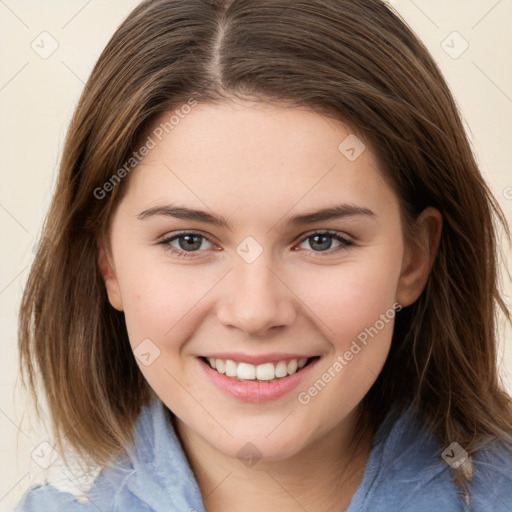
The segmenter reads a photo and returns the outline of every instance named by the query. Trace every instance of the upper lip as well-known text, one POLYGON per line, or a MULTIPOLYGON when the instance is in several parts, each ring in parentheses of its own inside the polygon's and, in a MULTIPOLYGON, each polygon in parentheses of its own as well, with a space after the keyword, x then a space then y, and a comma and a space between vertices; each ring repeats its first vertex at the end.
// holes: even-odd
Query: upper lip
POLYGON ((278 353, 258 354, 260 355, 253 354, 233 353, 223 352, 221 353, 211 353, 202 355, 202 357, 226 360, 232 360, 238 363, 243 362, 255 365, 263 364, 268 362, 277 363, 281 361, 288 361, 294 359, 311 358, 317 355, 312 355, 292 353, 278 353))

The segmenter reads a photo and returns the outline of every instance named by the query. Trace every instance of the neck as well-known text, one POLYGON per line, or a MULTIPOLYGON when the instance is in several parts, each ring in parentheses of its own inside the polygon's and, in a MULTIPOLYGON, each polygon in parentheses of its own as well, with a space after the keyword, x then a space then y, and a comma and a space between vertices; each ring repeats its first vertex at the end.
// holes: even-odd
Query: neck
MULTIPOLYGON (((200 489, 207 512, 253 512, 264 510, 279 510, 285 512, 339 512, 347 507, 362 478, 369 454, 372 436, 369 432, 356 436, 354 430, 347 431, 347 423, 316 440, 294 456, 284 460, 271 461, 261 460, 250 466, 245 465, 242 461, 219 452, 176 418, 176 429, 200 489)), ((357 412, 353 411, 355 421, 349 422, 354 428, 357 412)))

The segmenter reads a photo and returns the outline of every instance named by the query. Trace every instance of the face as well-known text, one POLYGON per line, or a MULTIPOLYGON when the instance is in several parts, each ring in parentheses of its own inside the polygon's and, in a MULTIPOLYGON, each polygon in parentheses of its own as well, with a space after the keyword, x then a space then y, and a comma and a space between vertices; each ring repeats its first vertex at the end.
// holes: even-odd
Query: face
POLYGON ((129 177, 126 191, 112 219, 107 251, 100 249, 100 266, 112 306, 124 312, 131 344, 141 371, 157 395, 176 414, 182 428, 225 455, 234 457, 249 442, 256 446, 264 460, 280 460, 290 457, 344 426, 381 371, 390 347, 396 304, 405 306, 417 299, 429 271, 428 251, 409 251, 404 243, 398 198, 384 180, 372 150, 345 125, 309 110, 243 102, 196 105, 162 141, 153 135, 155 145, 129 177))

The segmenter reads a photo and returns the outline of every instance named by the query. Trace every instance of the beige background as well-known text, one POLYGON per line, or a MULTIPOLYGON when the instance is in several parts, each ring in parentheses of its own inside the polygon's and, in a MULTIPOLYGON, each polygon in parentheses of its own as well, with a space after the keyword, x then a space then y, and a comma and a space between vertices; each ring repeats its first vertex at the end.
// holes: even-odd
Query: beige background
MULTIPOLYGON (((40 430, 32 428, 25 414, 27 403, 24 394, 15 390, 17 374, 16 314, 24 281, 33 257, 33 250, 49 201, 67 125, 84 83, 102 49, 120 22, 138 2, 134 0, 70 0, 66 1, 0 0, 0 41, 2 52, 0 71, 0 135, 2 139, 0 202, 1 253, 0 280, 1 342, 3 351, 0 363, 0 511, 10 511, 29 484, 42 478, 43 471, 30 455, 38 452, 44 461, 51 461, 52 453, 47 445, 38 445, 49 437, 40 430)), ((486 178, 508 217, 512 218, 512 172, 510 163, 512 135, 512 0, 396 0, 391 2, 428 46, 449 81, 467 124, 474 148, 486 178)), ((501 327, 502 350, 500 357, 502 372, 508 388, 512 390, 512 361, 511 330, 501 327)), ((512 287, 507 280, 508 296, 512 287)))

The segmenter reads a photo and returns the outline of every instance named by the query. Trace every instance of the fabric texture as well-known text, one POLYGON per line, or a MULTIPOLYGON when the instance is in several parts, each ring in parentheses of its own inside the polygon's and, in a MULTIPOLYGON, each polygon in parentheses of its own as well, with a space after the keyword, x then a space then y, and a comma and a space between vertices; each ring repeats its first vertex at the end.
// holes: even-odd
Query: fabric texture
MULTIPOLYGON (((469 505, 453 482, 448 465, 443 461, 438 447, 431 434, 425 430, 410 409, 400 415, 390 412, 377 431, 362 480, 345 512, 470 512, 512 512, 512 453, 499 444, 477 454, 473 461, 473 478, 469 486, 469 505)), ((206 512, 197 483, 172 425, 168 419, 162 402, 155 398, 149 406, 143 408, 137 421, 135 443, 127 450, 128 458, 101 472, 89 490, 87 502, 82 503, 70 493, 61 491, 49 483, 34 486, 27 491, 16 508, 17 512, 206 512)))

